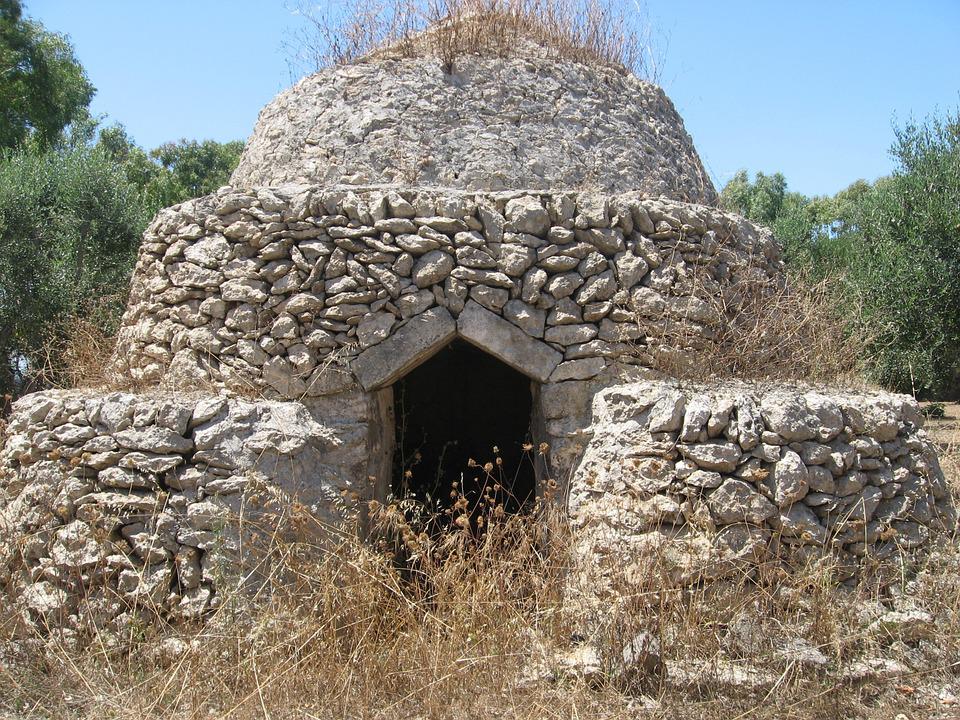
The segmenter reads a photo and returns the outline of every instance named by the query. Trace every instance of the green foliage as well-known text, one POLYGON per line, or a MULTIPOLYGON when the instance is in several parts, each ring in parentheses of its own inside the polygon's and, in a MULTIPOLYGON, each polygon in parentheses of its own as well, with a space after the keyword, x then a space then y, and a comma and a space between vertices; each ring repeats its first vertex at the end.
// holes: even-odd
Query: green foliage
POLYGON ((921 412, 925 417, 933 419, 941 419, 945 418, 946 414, 945 404, 941 402, 934 402, 921 408, 921 412))
POLYGON ((934 118, 921 125, 910 123, 896 131, 896 141, 891 151, 899 166, 891 177, 879 181, 856 201, 855 228, 850 234, 858 253, 858 261, 851 266, 850 283, 863 300, 864 320, 871 328, 876 352, 875 373, 878 380, 889 387, 935 395, 955 391, 960 372, 960 114, 943 121, 934 118))
POLYGON ((220 143, 212 140, 167 142, 148 154, 136 145, 121 126, 114 126, 101 130, 98 143, 110 157, 122 167, 129 180, 142 189, 144 202, 152 211, 178 203, 186 199, 209 194, 228 182, 231 173, 238 163, 244 142, 238 141, 220 143))
POLYGON ((752 184, 745 170, 737 174, 720 193, 722 206, 770 226, 784 246, 788 268, 817 279, 834 278, 840 291, 836 301, 859 311, 848 315, 848 321, 869 338, 872 354, 868 367, 873 379, 890 388, 929 396, 960 391, 960 129, 960 114, 943 120, 932 119, 923 124, 910 123, 896 131, 896 142, 890 151, 897 162, 895 173, 872 184, 859 180, 832 197, 809 197, 787 191, 781 175, 758 175, 752 184))
POLYGON ((740 170, 721 192, 721 204, 724 208, 765 224, 771 224, 782 213, 787 185, 783 175, 779 172, 769 176, 759 172, 755 175, 755 181, 751 184, 746 170, 740 170))
POLYGON ((0 148, 11 148, 32 137, 41 145, 48 146, 57 141, 66 126, 86 116, 88 106, 95 92, 83 69, 74 56, 73 48, 64 36, 48 32, 39 24, 23 18, 20 0, 0 0, 0 148))
POLYGON ((142 232, 156 210, 212 191, 227 182, 242 149, 240 141, 222 144, 213 141, 168 143, 147 155, 119 126, 101 129, 94 144, 91 139, 96 133, 93 123, 79 123, 69 139, 49 149, 32 140, 0 157, 0 359, 0 394, 22 386, 22 371, 40 363, 38 355, 51 334, 60 333, 67 319, 96 306, 104 323, 116 323, 142 232), (116 298, 104 316, 102 299, 105 295, 116 298))
POLYGON ((166 143, 150 152, 150 157, 157 161, 165 172, 161 173, 157 188, 160 206, 168 206, 185 199, 209 194, 228 182, 230 174, 237 165, 244 146, 242 141, 220 143, 210 140, 199 142, 182 139, 178 142, 166 143))
POLYGON ((49 334, 59 330, 59 323, 101 297, 124 291, 142 231, 148 219, 141 201, 141 192, 99 147, 82 146, 41 150, 27 146, 0 156, 0 355, 5 361, 0 372, 0 391, 9 392, 28 363, 39 363, 38 353, 49 334))
POLYGON ((226 183, 242 152, 242 142, 186 141, 168 143, 147 154, 119 126, 100 129, 86 111, 94 91, 68 40, 23 17, 21 0, 0 0, 0 393, 23 388, 23 371, 55 358, 40 360, 41 349, 50 337, 62 332, 70 316, 96 308, 104 323, 116 322, 144 226, 156 210, 211 191, 226 183), (111 311, 103 315, 104 297, 115 297, 111 311))

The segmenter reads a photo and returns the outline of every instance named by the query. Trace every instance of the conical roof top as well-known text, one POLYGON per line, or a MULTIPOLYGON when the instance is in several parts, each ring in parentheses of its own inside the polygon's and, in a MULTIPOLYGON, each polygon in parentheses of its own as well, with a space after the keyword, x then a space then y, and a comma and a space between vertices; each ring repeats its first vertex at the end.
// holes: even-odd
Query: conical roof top
POLYGON ((372 58, 349 65, 338 65, 308 77, 280 94, 263 109, 231 182, 238 187, 293 183, 326 184, 393 184, 452 188, 465 190, 570 189, 616 193, 636 190, 683 201, 715 204, 716 193, 672 103, 659 87, 611 67, 531 57, 505 58, 468 56, 458 58, 453 74, 446 73, 435 58, 372 58))

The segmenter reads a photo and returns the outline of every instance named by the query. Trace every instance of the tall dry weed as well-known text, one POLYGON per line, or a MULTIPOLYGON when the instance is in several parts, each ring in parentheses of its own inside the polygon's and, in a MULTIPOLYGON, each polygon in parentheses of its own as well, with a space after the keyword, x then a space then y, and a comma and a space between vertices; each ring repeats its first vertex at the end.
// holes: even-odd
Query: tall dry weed
POLYGON ((674 377, 697 380, 728 378, 761 381, 797 381, 858 386, 864 385, 862 372, 867 353, 867 338, 859 329, 865 326, 849 319, 860 310, 838 300, 839 296, 831 280, 813 281, 801 274, 792 274, 785 283, 765 277, 743 279, 718 293, 709 293, 696 283, 692 293, 709 308, 709 321, 680 314, 650 318, 637 314, 635 323, 643 340, 635 349, 656 368, 674 377))
POLYGON ((537 517, 510 516, 478 536, 465 528, 428 541, 414 538, 422 558, 415 566, 348 535, 318 543, 299 519, 301 533, 278 533, 266 558, 269 582, 255 595, 237 590, 202 624, 170 626, 149 621, 121 632, 101 631, 80 647, 26 628, 8 604, 0 631, 0 709, 17 717, 208 718, 322 717, 373 718, 535 717, 539 718, 740 717, 791 718, 869 716, 901 708, 921 712, 933 702, 927 689, 958 683, 960 628, 956 614, 960 553, 950 544, 917 567, 876 574, 851 588, 838 588, 829 559, 787 572, 776 566, 707 583, 667 585, 661 557, 649 556, 641 574, 614 574, 618 601, 586 612, 568 602, 568 580, 574 567, 570 537, 562 518, 547 514, 537 517), (867 630, 871 615, 899 603, 931 613, 938 623, 935 641, 900 640, 867 630), (880 657, 897 663, 892 674, 854 680, 856 663, 880 657), (656 650, 656 663, 633 657, 639 638, 656 650))
POLYGON ((125 299, 115 296, 105 296, 95 300, 83 311, 68 317, 55 324, 47 336, 28 372, 28 391, 50 388, 120 388, 129 386, 130 382, 112 361, 116 339, 116 326, 125 299))
POLYGON ((630 71, 638 76, 655 82, 659 74, 660 56, 654 45, 652 33, 640 5, 619 3, 606 0, 384 0, 351 0, 340 5, 320 7, 302 1, 295 11, 306 25, 287 45, 291 57, 312 72, 334 64, 351 63, 366 57, 436 57, 447 72, 453 72, 457 58, 468 55, 503 57, 539 56, 594 65, 599 64, 630 71))

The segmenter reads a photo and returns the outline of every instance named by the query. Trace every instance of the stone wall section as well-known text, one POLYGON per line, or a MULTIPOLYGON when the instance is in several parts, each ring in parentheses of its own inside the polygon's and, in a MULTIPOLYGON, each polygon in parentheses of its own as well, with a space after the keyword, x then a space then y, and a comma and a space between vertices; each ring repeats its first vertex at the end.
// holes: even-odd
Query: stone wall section
POLYGON ((275 98, 262 111, 231 181, 237 187, 273 186, 291 183, 326 185, 366 185, 382 183, 453 188, 472 191, 590 189, 609 194, 634 191, 691 202, 715 204, 717 196, 675 108, 660 88, 614 69, 537 58, 505 59, 466 56, 458 58, 454 74, 445 74, 435 58, 372 60, 332 67, 304 79, 275 98))
POLYGON ((370 413, 376 411, 361 392, 330 398, 321 409, 295 402, 250 401, 213 395, 98 393, 87 391, 50 391, 28 395, 15 403, 0 456, 0 538, 20 540, 0 545, 0 580, 29 620, 80 630, 84 624, 122 626, 143 612, 148 617, 193 618, 216 607, 223 594, 239 577, 255 588, 255 578, 269 575, 270 567, 258 553, 296 512, 308 519, 297 529, 319 536, 358 518, 357 500, 370 498, 366 470, 370 413))
POLYGON ((632 555, 661 549, 667 539, 676 557, 716 558, 715 571, 732 568, 731 561, 756 563, 768 558, 863 557, 882 558, 923 545, 934 530, 954 530, 958 519, 934 448, 921 428, 922 418, 915 400, 905 395, 746 384, 728 381, 707 387, 660 381, 628 383, 607 388, 594 395, 587 444, 570 478, 569 507, 574 528, 598 566, 606 562, 627 562, 632 555))
POLYGON ((630 194, 614 196, 568 193, 470 193, 384 189, 352 190, 292 186, 247 192, 230 189, 162 211, 145 233, 115 358, 137 381, 225 387, 280 398, 322 396, 351 386, 350 363, 405 328, 441 336, 447 313, 457 324, 456 332, 483 347, 486 341, 515 349, 515 358, 502 357, 539 381, 556 382, 593 378, 615 361, 651 366, 658 351, 638 320, 684 328, 684 335, 708 342, 720 318, 715 299, 735 309, 735 288, 744 281, 784 282, 779 251, 769 232, 719 210, 630 194))

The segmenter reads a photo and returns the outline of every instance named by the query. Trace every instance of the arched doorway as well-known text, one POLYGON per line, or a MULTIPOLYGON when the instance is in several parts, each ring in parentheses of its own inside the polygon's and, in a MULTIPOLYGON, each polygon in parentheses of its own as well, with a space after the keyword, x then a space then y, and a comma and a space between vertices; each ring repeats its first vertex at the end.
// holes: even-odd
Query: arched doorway
POLYGON ((391 492, 393 497, 421 507, 441 525, 466 512, 473 515, 497 506, 508 512, 518 512, 532 503, 536 489, 535 454, 531 436, 532 386, 529 378, 475 346, 457 338, 392 385, 396 438, 393 462, 391 492))

